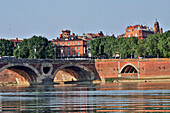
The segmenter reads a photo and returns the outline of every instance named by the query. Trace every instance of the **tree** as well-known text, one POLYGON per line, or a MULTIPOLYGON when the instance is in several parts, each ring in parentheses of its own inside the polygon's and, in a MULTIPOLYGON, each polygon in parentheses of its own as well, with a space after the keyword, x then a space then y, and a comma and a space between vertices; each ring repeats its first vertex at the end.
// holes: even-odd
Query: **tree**
POLYGON ((158 42, 158 48, 160 51, 160 53, 162 57, 166 57, 166 58, 170 57, 169 53, 170 51, 170 47, 169 42, 170 44, 170 37, 169 39, 170 35, 170 31, 168 31, 162 34, 161 35, 158 42))
POLYGON ((93 57, 98 57, 103 54, 104 47, 102 46, 104 46, 104 42, 101 42, 105 40, 104 38, 97 38, 95 39, 90 41, 91 49, 91 53, 93 57))
POLYGON ((153 35, 149 35, 146 40, 146 45, 147 43, 146 48, 147 53, 148 51, 148 55, 155 57, 157 56, 158 57, 160 53, 158 47, 158 39, 160 36, 160 34, 155 34, 153 35))
MULTIPOLYGON (((48 40, 47 38, 40 36, 34 36, 29 39, 25 39, 19 44, 20 48, 20 57, 23 58, 34 58, 35 55, 35 58, 39 59, 43 59, 54 58, 55 54, 54 56, 54 48, 53 44, 49 41, 48 40)), ((14 55, 17 56, 18 56, 19 50, 19 49, 17 46, 14 51, 14 55)), ((57 54, 57 51, 56 52, 57 54)))
POLYGON ((168 37, 167 39, 166 34, 162 34, 160 38, 159 36, 158 44, 158 48, 160 52, 160 55, 163 57, 168 57, 168 50, 169 52, 168 43, 168 37))
POLYGON ((153 34, 149 35, 146 39, 139 39, 136 37, 123 38, 107 37, 98 38, 90 42, 92 54, 92 56, 100 57, 98 56, 104 55, 110 58, 110 57, 114 56, 112 55, 114 52, 115 56, 118 51, 119 53, 121 58, 126 58, 131 56, 131 58, 136 55, 144 56, 145 57, 147 55, 154 57, 159 57, 159 56, 168 58, 169 56, 170 58, 170 31, 168 31, 162 34, 156 33, 158 34, 153 34))
POLYGON ((167 38, 168 44, 167 43, 168 46, 168 56, 170 59, 170 37, 167 38))
POLYGON ((138 55, 135 53, 138 46, 138 37, 130 37, 130 52, 129 52, 131 56, 131 58, 134 56, 136 55, 134 54, 138 55))
POLYGON ((104 46, 104 54, 109 58, 111 58, 113 55, 113 53, 116 54, 115 43, 115 37, 106 37, 106 40, 104 46))
POLYGON ((136 49, 136 54, 144 57, 144 59, 147 54, 146 47, 146 39, 139 39, 138 41, 138 45, 136 49))
POLYGON ((122 58, 126 58, 128 55, 130 50, 128 49, 130 49, 130 45, 129 40, 128 38, 124 38, 120 41, 122 42, 118 44, 120 44, 119 50, 121 59, 122 58))
POLYGON ((13 56, 14 45, 13 42, 9 41, 10 40, 0 39, 0 56, 13 56))

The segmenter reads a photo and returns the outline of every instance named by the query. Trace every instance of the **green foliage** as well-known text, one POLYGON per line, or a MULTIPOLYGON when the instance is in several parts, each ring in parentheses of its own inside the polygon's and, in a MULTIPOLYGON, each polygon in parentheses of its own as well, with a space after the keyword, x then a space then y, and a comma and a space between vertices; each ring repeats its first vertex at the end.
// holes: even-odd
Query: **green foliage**
POLYGON ((114 82, 115 78, 106 78, 105 81, 108 82, 114 82))
POLYGON ((92 39, 90 43, 91 47, 91 52, 92 56, 97 57, 101 57, 99 56, 106 57, 111 57, 113 52, 116 52, 117 50, 115 46, 112 44, 114 44, 116 40, 115 41, 115 37, 105 37, 101 38, 97 38, 93 40, 92 39))
POLYGON ((105 42, 105 38, 97 38, 93 40, 89 43, 93 46, 91 46, 92 50, 91 48, 92 51, 91 52, 92 56, 97 57, 101 56, 99 55, 104 55, 104 45, 106 45, 102 42, 105 42))
POLYGON ((161 56, 164 57, 168 57, 168 50, 169 52, 168 43, 168 37, 167 39, 166 34, 164 34, 159 38, 158 43, 159 41, 158 46, 158 48, 160 51, 161 56))
POLYGON ((114 53, 115 55, 118 51, 122 59, 123 58, 132 57, 136 55, 137 56, 141 56, 146 57, 144 56, 157 57, 162 57, 169 58, 170 56, 170 31, 168 31, 162 34, 160 34, 149 35, 147 38, 148 39, 138 39, 138 37, 121 38, 109 37, 104 37, 95 39, 90 42, 92 54, 93 57, 107 56, 105 57, 111 58, 114 53))
POLYGON ((160 34, 157 34, 153 35, 149 35, 146 40, 146 44, 147 44, 146 50, 150 56, 154 56, 152 57, 157 56, 158 58, 159 52, 158 45, 158 41, 160 37, 160 34))
POLYGON ((135 51, 137 55, 144 56, 144 58, 147 54, 146 47, 146 40, 144 39, 138 39, 138 42, 137 46, 138 44, 136 51, 135 51))
MULTIPOLYGON (((44 37, 40 36, 33 36, 32 38, 28 39, 24 39, 19 45, 19 49, 17 46, 16 49, 15 47, 14 54, 15 56, 19 57, 19 50, 20 47, 20 57, 23 58, 30 58, 30 59, 34 58, 35 55, 35 58, 40 59, 54 59, 54 50, 55 46, 53 46, 53 44, 44 37), (36 52, 35 50, 36 48, 36 52)), ((57 55, 57 52, 56 53, 57 55)))
POLYGON ((104 48, 104 52, 107 57, 111 57, 114 55, 112 54, 117 52, 116 48, 117 48, 115 45, 116 42, 114 41, 116 41, 115 38, 116 37, 107 37, 105 38, 106 42, 106 43, 103 44, 104 48))
POLYGON ((14 46, 13 42, 8 41, 10 40, 0 39, 0 56, 13 56, 13 52, 14 46))

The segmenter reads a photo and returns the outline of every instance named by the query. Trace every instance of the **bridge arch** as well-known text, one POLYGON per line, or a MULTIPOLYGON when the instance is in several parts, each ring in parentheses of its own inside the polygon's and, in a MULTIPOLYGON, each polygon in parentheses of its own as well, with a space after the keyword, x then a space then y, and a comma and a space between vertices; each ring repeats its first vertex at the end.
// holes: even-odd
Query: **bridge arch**
POLYGON ((137 67, 136 69, 136 66, 130 63, 125 64, 121 69, 120 68, 119 74, 122 78, 122 75, 127 76, 127 75, 139 77, 138 76, 139 71, 137 67))
MULTIPOLYGON (((9 76, 9 77, 14 76, 15 76, 16 82, 17 84, 22 85, 28 85, 33 84, 37 82, 37 77, 41 75, 40 74, 34 67, 30 65, 25 63, 26 64, 10 64, 6 65, 1 68, 0 69, 0 73, 4 71, 4 70, 11 73, 9 76)), ((6 73, 5 75, 7 75, 6 73)))
MULTIPOLYGON (((53 75, 51 75, 52 80, 53 78, 55 83, 55 79, 59 79, 57 78, 57 74, 61 71, 64 71, 72 74, 72 78, 69 79, 72 79, 67 81, 78 81, 89 80, 93 80, 95 79, 95 75, 94 72, 93 72, 88 68, 82 65, 76 64, 66 64, 68 65, 63 65, 57 68, 57 71, 56 69, 53 75)), ((67 78, 66 76, 65 78, 67 78)), ((64 79, 63 81, 65 81, 64 79)))

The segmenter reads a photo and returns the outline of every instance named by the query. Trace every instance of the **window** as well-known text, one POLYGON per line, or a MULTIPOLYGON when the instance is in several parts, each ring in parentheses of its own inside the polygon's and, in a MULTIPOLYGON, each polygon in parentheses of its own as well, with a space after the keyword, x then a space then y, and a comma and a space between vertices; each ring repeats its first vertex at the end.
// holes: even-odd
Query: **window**
POLYGON ((73 56, 75 56, 75 52, 73 52, 73 56))
POLYGON ((137 37, 137 33, 136 32, 135 37, 137 37))
POLYGON ((64 47, 62 47, 61 51, 63 52, 64 51, 64 47))
POLYGON ((78 50, 80 50, 80 47, 77 47, 78 50))
POLYGON ((64 46, 64 43, 62 43, 62 46, 64 46))
POLYGON ((66 44, 69 45, 69 43, 66 44))
POLYGON ((70 56, 70 53, 68 51, 67 56, 70 56))
POLYGON ((79 41, 78 44, 79 46, 79 41))
POLYGON ((73 50, 76 50, 74 48, 73 46, 73 50))
POLYGON ((63 54, 63 58, 65 56, 64 52, 63 54))
POLYGON ((67 48, 68 52, 70 49, 71 48, 67 48))
POLYGON ((130 32, 130 30, 127 30, 127 32, 130 32))
POLYGON ((80 56, 80 52, 78 52, 78 56, 80 56))
POLYGON ((135 30, 138 30, 138 27, 135 27, 135 30))
POLYGON ((86 52, 86 48, 84 46, 84 55, 86 52))
POLYGON ((74 45, 74 42, 71 44, 74 45))
POLYGON ((127 36, 130 37, 130 35, 127 36))

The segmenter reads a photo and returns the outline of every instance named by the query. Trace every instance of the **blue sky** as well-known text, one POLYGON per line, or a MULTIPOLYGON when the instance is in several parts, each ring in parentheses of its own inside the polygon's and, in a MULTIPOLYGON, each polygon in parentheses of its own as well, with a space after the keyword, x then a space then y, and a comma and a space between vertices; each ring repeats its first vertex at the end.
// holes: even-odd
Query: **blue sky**
POLYGON ((28 38, 34 35, 39 35, 44 36, 49 39, 56 39, 59 35, 62 29, 69 29, 73 32, 78 35, 82 35, 84 33, 96 33, 102 30, 104 34, 112 35, 111 34, 119 35, 125 32, 125 28, 129 25, 133 25, 138 24, 146 25, 153 28, 154 21, 157 18, 160 25, 164 31, 170 30, 170 0, 0 0, 0 38, 14 38, 18 37, 19 39, 28 38))

